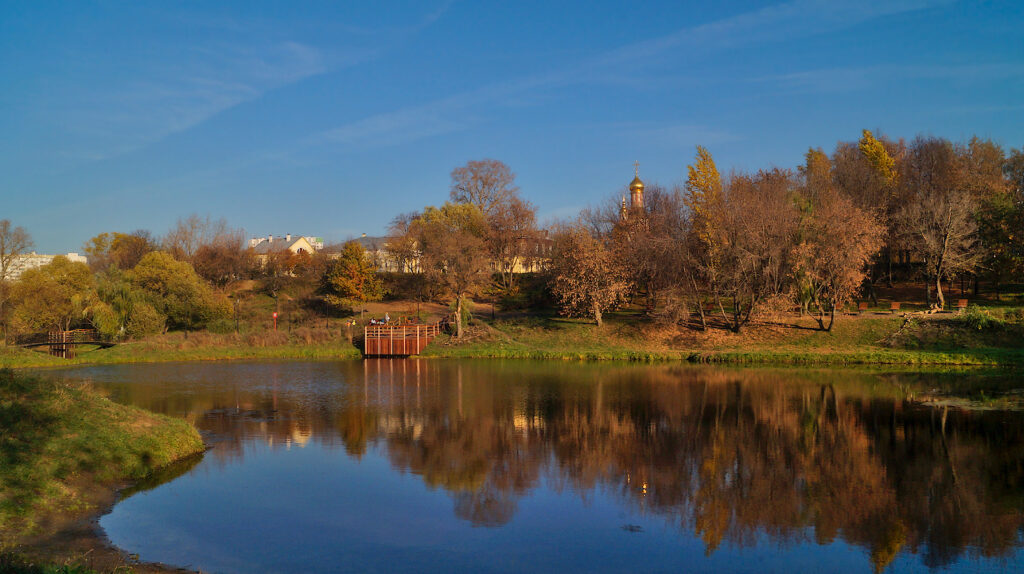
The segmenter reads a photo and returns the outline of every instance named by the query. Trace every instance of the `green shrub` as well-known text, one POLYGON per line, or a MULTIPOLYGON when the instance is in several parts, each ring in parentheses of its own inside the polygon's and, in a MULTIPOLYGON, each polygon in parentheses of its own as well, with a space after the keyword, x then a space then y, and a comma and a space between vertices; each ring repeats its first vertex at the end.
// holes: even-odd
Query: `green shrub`
POLYGON ((955 321, 961 325, 970 329, 979 331, 996 330, 1003 329, 1006 325, 1005 320, 994 315, 989 311, 975 305, 969 306, 965 311, 956 316, 955 321))
POLYGON ((139 339, 154 334, 162 332, 166 324, 166 318, 151 305, 145 302, 137 302, 133 307, 126 329, 128 337, 135 339, 139 339))

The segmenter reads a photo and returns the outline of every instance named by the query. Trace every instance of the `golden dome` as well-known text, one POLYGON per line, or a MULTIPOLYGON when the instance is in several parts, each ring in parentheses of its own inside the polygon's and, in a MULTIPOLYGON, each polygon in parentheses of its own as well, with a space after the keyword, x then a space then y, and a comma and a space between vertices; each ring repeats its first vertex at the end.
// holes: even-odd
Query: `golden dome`
POLYGON ((631 191, 638 190, 644 190, 644 184, 637 175, 630 184, 629 188, 631 191))

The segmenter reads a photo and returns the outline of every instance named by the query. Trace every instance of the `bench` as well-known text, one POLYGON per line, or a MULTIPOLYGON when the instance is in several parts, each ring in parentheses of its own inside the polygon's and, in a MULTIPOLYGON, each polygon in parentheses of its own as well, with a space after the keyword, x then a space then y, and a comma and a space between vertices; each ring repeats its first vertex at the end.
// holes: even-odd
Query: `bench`
POLYGON ((957 308, 958 312, 962 312, 967 309, 968 304, 968 300, 966 299, 959 299, 957 302, 957 308))
POLYGON ((860 302, 859 301, 857 310, 859 314, 861 314, 868 310, 868 303, 866 302, 860 302))
POLYGON ((897 302, 892 302, 890 305, 890 312, 894 314, 900 310, 901 303, 897 302))

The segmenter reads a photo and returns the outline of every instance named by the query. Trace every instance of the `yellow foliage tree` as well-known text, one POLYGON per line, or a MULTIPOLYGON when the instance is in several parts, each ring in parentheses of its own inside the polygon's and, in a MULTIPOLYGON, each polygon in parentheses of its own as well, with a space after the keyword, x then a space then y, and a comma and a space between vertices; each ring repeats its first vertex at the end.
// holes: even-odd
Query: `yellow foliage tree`
POLYGON ((688 179, 686 185, 687 192, 684 203, 693 211, 694 227, 702 241, 709 245, 713 245, 713 231, 715 227, 715 219, 720 211, 719 207, 722 201, 722 183, 721 178, 710 152, 702 146, 698 146, 695 165, 688 166, 688 179))
POLYGON ((890 185, 896 184, 897 179, 897 172, 895 166, 895 160, 890 156, 883 143, 875 137, 870 130, 864 129, 859 143, 858 148, 865 159, 872 168, 890 185))

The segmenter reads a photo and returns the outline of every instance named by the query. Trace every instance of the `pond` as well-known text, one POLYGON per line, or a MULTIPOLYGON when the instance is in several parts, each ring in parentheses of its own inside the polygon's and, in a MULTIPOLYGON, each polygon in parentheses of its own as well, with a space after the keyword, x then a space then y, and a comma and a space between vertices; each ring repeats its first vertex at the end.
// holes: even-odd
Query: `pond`
POLYGON ((103 366, 66 370, 57 376, 94 382, 115 400, 191 420, 213 447, 202 457, 171 468, 129 492, 100 522, 113 544, 143 559, 212 572, 417 571, 557 572, 690 571, 974 572, 1024 569, 1024 416, 1019 412, 958 410, 924 406, 906 400, 907 394, 957 385, 972 389, 1018 384, 1011 376, 892 374, 850 371, 653 366, 559 362, 379 360, 373 361, 205 363, 103 366))

